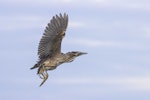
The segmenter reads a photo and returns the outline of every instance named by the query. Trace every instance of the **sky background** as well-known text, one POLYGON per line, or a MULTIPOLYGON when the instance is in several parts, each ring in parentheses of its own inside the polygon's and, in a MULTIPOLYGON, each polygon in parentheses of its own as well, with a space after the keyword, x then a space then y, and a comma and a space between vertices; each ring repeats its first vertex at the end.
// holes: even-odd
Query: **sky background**
POLYGON ((0 77, 1 81, 0 84, 0 98, 3 100, 150 100, 150 0, 75 0, 0 0, 0 7, 0 59, 1 68, 0 77), (53 71, 49 71, 49 78, 43 86, 38 87, 42 80, 36 75, 37 70, 30 70, 29 68, 33 66, 38 59, 37 52, 38 44, 41 37, 47 24, 54 15, 66 12, 69 16, 69 25, 67 29, 66 36, 63 40, 62 52, 75 51, 81 51, 89 53, 78 58, 74 61, 75 62, 63 64, 53 71))

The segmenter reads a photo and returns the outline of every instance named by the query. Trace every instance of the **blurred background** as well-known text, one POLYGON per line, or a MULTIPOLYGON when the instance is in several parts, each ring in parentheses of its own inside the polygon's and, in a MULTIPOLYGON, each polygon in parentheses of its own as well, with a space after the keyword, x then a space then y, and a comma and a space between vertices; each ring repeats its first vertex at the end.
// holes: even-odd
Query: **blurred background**
POLYGON ((150 0, 76 0, 0 0, 0 62, 1 66, 0 79, 0 98, 3 100, 150 100, 150 0), (42 80, 36 75, 37 70, 29 70, 35 64, 38 59, 37 52, 38 44, 41 37, 47 24, 54 15, 66 12, 69 16, 69 25, 67 29, 66 36, 63 40, 62 47, 62 52, 75 51, 81 51, 89 53, 78 58, 74 61, 75 62, 63 64, 53 71, 49 71, 49 78, 43 86, 39 87, 42 80))

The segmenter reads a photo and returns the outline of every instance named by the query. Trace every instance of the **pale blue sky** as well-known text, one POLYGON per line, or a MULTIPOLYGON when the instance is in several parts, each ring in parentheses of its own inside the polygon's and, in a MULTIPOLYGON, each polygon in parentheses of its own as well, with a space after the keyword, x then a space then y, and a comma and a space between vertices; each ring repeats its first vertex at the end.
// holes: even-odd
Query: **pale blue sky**
POLYGON ((0 3, 0 41, 1 50, 0 57, 1 68, 0 79, 1 79, 0 86, 0 97, 4 100, 150 100, 150 27, 150 0, 75 0, 27 0, 1 0, 0 3), (54 14, 64 13, 65 11, 69 16, 69 25, 66 34, 66 36, 63 41, 62 52, 75 51, 83 51, 89 54, 78 58, 73 62, 69 64, 63 64, 53 71, 49 71, 49 78, 45 84, 41 87, 38 87, 42 80, 36 75, 36 70, 30 70, 29 68, 35 64, 38 58, 37 53, 37 49, 39 41, 43 33, 45 27, 54 14))

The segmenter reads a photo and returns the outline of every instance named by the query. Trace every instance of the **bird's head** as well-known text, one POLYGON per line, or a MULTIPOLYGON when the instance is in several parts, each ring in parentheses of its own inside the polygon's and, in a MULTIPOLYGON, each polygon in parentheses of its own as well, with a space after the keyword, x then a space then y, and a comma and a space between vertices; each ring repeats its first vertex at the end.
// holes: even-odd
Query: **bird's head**
POLYGON ((68 57, 69 58, 67 62, 71 62, 77 57, 88 53, 76 51, 71 51, 73 52, 69 52, 66 54, 68 57))

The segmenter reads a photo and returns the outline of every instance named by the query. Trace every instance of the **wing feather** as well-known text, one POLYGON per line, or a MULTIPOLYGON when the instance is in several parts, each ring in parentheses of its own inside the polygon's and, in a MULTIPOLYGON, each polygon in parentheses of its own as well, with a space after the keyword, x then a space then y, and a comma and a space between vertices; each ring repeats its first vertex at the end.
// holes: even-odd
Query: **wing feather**
POLYGON ((44 57, 51 56, 53 56, 57 54, 57 53, 61 53, 61 46, 62 38, 64 37, 68 22, 68 16, 67 14, 61 15, 63 14, 59 14, 59 16, 57 15, 53 17, 46 27, 46 28, 40 41, 38 49, 38 54, 40 59, 44 57))

